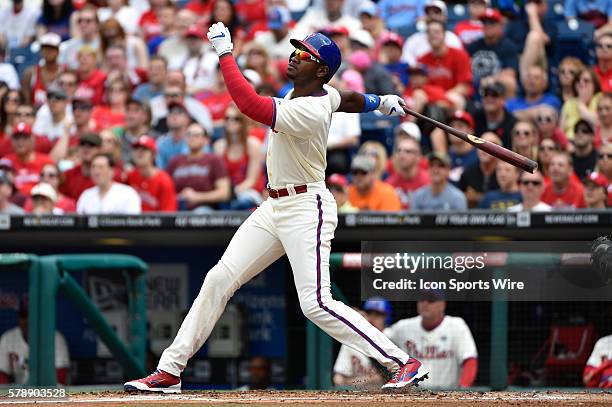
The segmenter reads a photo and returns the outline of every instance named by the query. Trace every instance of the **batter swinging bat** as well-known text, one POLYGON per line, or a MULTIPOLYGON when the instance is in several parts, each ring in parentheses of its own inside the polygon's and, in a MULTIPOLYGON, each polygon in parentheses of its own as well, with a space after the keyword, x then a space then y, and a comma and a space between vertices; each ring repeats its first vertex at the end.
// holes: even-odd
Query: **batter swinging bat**
POLYGON ((404 111, 408 114, 426 121, 447 132, 469 143, 475 147, 484 151, 527 172, 532 173, 536 170, 538 166, 537 162, 496 144, 482 139, 473 135, 458 130, 408 108, 404 107, 404 111))

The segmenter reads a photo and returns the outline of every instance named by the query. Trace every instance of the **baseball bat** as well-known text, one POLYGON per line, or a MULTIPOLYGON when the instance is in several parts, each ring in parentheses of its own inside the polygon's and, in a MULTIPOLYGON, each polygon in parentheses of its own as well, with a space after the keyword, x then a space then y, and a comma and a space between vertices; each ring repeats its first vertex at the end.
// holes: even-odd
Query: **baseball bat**
POLYGON ((477 148, 482 150, 504 161, 530 173, 536 170, 538 166, 537 162, 496 144, 470 134, 458 130, 452 127, 405 107, 403 107, 405 112, 417 118, 424 120, 472 145, 477 148))

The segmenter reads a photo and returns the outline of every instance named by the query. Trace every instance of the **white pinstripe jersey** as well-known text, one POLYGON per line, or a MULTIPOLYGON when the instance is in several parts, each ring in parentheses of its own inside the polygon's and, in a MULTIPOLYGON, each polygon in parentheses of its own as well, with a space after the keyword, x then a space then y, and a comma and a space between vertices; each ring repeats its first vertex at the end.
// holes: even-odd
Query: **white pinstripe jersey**
POLYGON ((341 98, 339 92, 329 85, 324 85, 325 94, 314 96, 307 96, 291 99, 292 91, 287 94, 284 99, 273 98, 275 111, 272 126, 272 130, 269 135, 266 161, 269 183, 272 188, 283 188, 290 184, 297 185, 315 182, 325 181, 327 139, 330 126, 332 113, 338 109, 341 98))

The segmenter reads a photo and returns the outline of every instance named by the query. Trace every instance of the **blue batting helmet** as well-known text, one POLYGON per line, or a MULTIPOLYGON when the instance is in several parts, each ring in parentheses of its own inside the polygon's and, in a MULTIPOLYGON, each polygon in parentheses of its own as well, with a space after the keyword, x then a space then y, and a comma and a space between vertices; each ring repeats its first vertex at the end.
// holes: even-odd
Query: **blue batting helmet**
POLYGON ((291 39, 290 42, 294 47, 306 50, 319 59, 329 67, 329 73, 326 80, 331 79, 338 69, 341 63, 341 53, 336 43, 322 33, 313 33, 304 38, 304 40, 291 39))

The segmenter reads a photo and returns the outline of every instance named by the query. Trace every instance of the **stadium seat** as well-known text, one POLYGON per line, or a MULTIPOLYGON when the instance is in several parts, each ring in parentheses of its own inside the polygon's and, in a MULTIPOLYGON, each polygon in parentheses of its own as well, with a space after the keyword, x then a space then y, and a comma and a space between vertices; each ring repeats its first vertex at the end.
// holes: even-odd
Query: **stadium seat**
POLYGON ((548 340, 548 353, 544 367, 546 384, 553 386, 579 385, 581 374, 593 348, 595 340, 594 328, 592 324, 587 325, 567 326, 552 325, 550 329, 550 334, 548 340), (579 383, 573 383, 577 376, 579 383))
POLYGON ((12 64, 15 68, 19 76, 21 77, 27 68, 34 65, 38 62, 40 57, 38 52, 33 52, 30 46, 25 47, 17 48, 10 48, 10 54, 8 62, 12 64))
POLYGON ((456 4, 448 7, 448 22, 447 20, 448 29, 452 31, 458 22, 470 18, 466 6, 463 4, 456 4))
POLYGON ((545 18, 560 21, 564 21, 565 17, 564 2, 561 0, 548 0, 548 11, 545 18))
POLYGON ((560 61, 567 56, 574 56, 579 58, 586 64, 590 65, 594 59, 593 50, 593 40, 594 26, 590 23, 578 20, 578 27, 570 27, 567 21, 557 21, 558 36, 556 60, 560 61))

